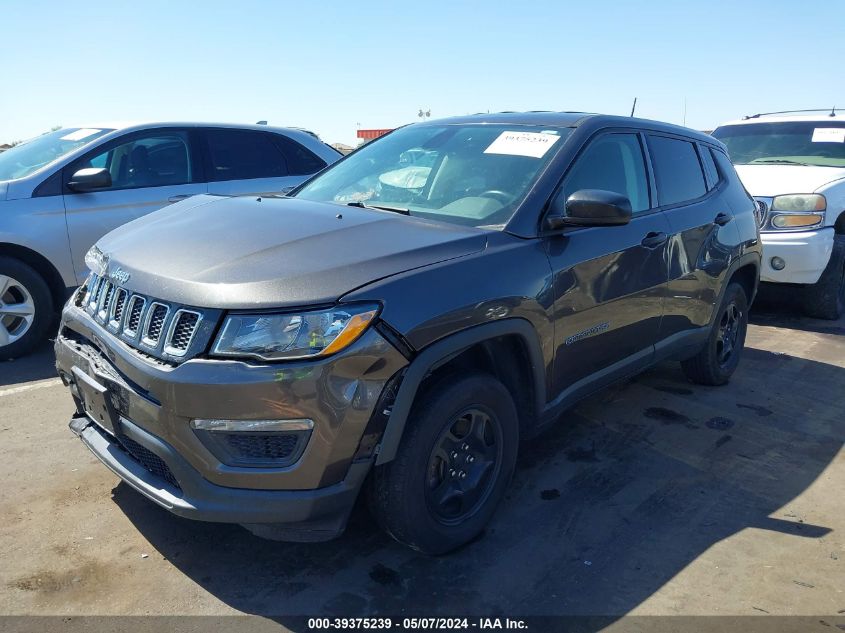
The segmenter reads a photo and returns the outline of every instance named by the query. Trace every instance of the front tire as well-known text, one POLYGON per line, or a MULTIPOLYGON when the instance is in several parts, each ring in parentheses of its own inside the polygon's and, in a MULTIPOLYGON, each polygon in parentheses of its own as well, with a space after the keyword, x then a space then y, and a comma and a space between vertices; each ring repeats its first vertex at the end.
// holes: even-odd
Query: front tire
POLYGON ((461 378, 445 376, 428 386, 415 403, 409 418, 395 459, 374 471, 368 493, 371 510, 382 527, 397 541, 430 555, 444 554, 469 542, 481 532, 492 516, 510 481, 515 467, 519 438, 518 416, 512 397, 503 384, 490 375, 477 374, 461 378))
POLYGON ((727 384, 738 365, 746 336, 749 316, 748 301, 743 287, 736 283, 730 283, 726 291, 705 345, 697 355, 682 362, 683 369, 689 379, 698 384, 717 386, 727 384))
POLYGON ((51 322, 54 313, 52 296, 45 281, 33 268, 17 259, 6 257, 0 257, 0 360, 13 359, 27 354, 44 339, 51 322))
POLYGON ((830 320, 838 320, 845 312, 845 236, 837 234, 834 238, 834 246, 829 263, 816 284, 806 287, 804 291, 804 312, 807 316, 830 320))

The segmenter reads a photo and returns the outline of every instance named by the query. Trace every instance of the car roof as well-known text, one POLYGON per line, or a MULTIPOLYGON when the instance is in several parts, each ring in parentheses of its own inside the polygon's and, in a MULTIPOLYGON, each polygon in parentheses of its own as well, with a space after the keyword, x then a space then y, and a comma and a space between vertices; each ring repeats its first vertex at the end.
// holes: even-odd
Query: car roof
POLYGON ((317 137, 314 133, 303 128, 294 126, 288 127, 272 126, 260 124, 254 124, 222 122, 174 121, 161 121, 150 120, 146 121, 101 121, 84 125, 62 126, 66 128, 77 128, 108 129, 122 132, 164 127, 200 127, 246 129, 266 131, 291 132, 299 132, 308 134, 317 137))
POLYGON ((826 111, 821 111, 815 114, 803 113, 785 113, 757 114, 726 122, 719 125, 718 127, 730 125, 751 125, 761 123, 788 122, 815 122, 819 123, 834 122, 841 122, 845 121, 845 113, 826 111))
POLYGON ((589 123, 591 127, 633 127, 681 135, 714 145, 722 146, 718 140, 697 130, 663 122, 641 118, 572 111, 528 111, 526 112, 512 112, 482 113, 428 121, 415 125, 470 124, 490 124, 535 125, 554 127, 577 127, 589 123))

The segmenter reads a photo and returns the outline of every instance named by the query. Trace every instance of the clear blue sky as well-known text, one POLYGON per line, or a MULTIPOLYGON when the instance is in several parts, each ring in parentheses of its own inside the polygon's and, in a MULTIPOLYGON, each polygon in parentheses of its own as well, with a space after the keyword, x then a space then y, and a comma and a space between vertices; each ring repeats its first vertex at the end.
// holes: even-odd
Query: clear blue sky
POLYGON ((109 120, 144 119, 254 122, 264 118, 272 124, 302 126, 318 132, 325 141, 354 143, 356 127, 391 127, 416 120, 419 108, 432 109, 432 118, 483 111, 540 109, 592 111, 627 114, 636 95, 639 116, 681 123, 686 98, 688 126, 708 129, 725 120, 760 111, 845 105, 845 73, 842 44, 845 4, 842 0, 697 1, 667 0, 568 2, 415 1, 295 2, 145 0, 141 2, 50 2, 3 2, 0 52, 4 61, 0 94, 0 143, 29 137, 55 126, 109 120))

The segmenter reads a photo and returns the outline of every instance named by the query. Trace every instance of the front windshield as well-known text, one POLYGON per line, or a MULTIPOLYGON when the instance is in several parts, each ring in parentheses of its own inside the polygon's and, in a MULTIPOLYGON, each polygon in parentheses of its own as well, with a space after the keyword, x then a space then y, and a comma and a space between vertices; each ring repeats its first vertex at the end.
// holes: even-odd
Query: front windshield
POLYGON ((845 122, 795 121, 742 124, 719 127, 711 134, 727 145, 731 159, 734 164, 791 164, 836 167, 845 167, 845 122))
POLYGON ((308 200, 386 208, 417 216, 471 226, 500 227, 508 221, 540 173, 571 131, 567 128, 547 128, 536 126, 475 124, 471 125, 448 125, 424 124, 402 128, 366 146, 304 185, 294 196, 308 200))
POLYGON ((64 128, 59 130, 47 133, 15 146, 4 152, 0 153, 0 181, 22 178, 34 172, 45 165, 113 130, 94 128, 64 128))

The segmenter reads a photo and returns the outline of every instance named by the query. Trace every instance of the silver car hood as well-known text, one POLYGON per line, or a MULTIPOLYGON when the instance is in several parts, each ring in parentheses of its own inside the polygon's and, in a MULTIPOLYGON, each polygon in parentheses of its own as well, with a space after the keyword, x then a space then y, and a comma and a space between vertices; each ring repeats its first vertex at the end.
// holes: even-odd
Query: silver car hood
POLYGON ((199 307, 252 309, 330 304, 357 287, 398 273, 480 251, 487 245, 486 231, 419 219, 389 212, 298 200, 248 197, 224 198, 204 195, 194 197, 129 223, 104 236, 97 244, 112 278, 122 279, 128 289, 162 299, 199 307))

